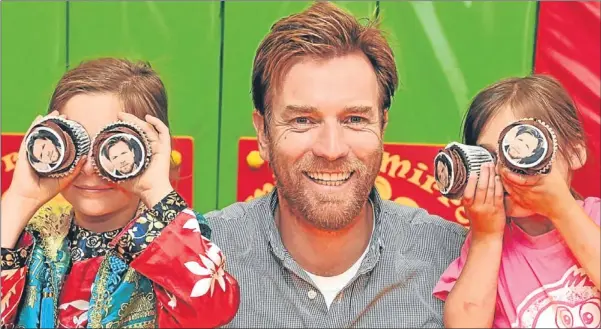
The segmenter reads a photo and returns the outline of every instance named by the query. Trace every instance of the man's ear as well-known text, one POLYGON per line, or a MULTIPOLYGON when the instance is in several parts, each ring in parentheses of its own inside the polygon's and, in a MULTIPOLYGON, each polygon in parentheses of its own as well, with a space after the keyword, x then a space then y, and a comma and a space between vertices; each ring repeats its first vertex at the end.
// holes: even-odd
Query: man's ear
POLYGON ((385 109, 383 115, 383 133, 387 127, 389 116, 388 118, 389 112, 389 110, 387 109, 385 109))
POLYGON ((265 126, 265 116, 255 109, 253 112, 253 123, 258 139, 259 153, 262 159, 269 162, 269 144, 268 142, 269 138, 268 133, 265 126))
POLYGON ((570 155, 569 161, 570 169, 573 171, 577 170, 584 166, 586 162, 587 158, 587 154, 586 147, 582 144, 576 145, 575 152, 571 154, 570 155))

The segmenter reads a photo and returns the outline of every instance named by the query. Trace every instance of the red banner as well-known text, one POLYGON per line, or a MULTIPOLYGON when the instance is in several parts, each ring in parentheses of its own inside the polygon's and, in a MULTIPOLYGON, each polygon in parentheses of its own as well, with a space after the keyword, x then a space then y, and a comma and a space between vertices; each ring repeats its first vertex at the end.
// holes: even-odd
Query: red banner
MULTIPOLYGON (((405 205, 424 208, 429 212, 440 216, 448 220, 455 221, 465 226, 469 225, 463 209, 458 200, 450 200, 442 196, 438 190, 435 182, 432 162, 435 155, 445 145, 394 144, 390 143, 384 145, 384 153, 379 175, 376 180, 376 186, 382 198, 405 205)), ((237 201, 246 201, 269 193, 274 187, 273 175, 268 165, 259 156, 257 143, 255 138, 242 138, 239 143, 237 201)))
MULTIPOLYGON (((184 199, 192 206, 193 198, 193 159, 194 143, 192 137, 173 137, 172 142, 172 157, 173 161, 176 165, 177 178, 172 181, 173 186, 184 199)), ((24 136, 23 134, 6 133, 2 133, 1 138, 2 151, 1 178, 1 189, 2 195, 7 190, 11 183, 14 169, 19 147, 24 136)), ((62 204, 66 202, 60 194, 49 202, 62 204)))
POLYGON ((601 83, 601 3, 593 1, 589 2, 571 1, 541 1, 539 11, 535 60, 535 73, 551 74, 561 82, 573 98, 576 104, 586 132, 589 152, 586 164, 583 168, 575 172, 572 185, 583 197, 594 196, 601 196, 600 174, 601 170, 601 125, 601 101, 600 97, 601 83))

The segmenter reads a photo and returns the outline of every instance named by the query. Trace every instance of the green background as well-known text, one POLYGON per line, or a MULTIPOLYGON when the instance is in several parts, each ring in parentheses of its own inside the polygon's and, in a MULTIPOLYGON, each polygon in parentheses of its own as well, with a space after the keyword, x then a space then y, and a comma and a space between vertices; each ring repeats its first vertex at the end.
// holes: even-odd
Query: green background
MULTIPOLYGON (((272 24, 278 19, 306 8, 311 2, 253 2, 247 1, 225 2, 68 2, 64 1, 42 2, 3 1, 1 5, 2 17, 2 88, 2 132, 24 132, 36 115, 45 112, 55 84, 67 68, 75 66, 83 60, 103 56, 115 56, 149 61, 162 77, 168 92, 172 135, 193 137, 195 145, 194 174, 194 207, 203 212, 230 205, 236 199, 237 150, 238 138, 255 136, 251 118, 252 108, 250 80, 254 51, 272 24)), ((458 138, 463 114, 470 100, 478 90, 500 78, 511 75, 524 75, 532 72, 532 64, 537 6, 535 2, 391 2, 335 2, 362 19, 378 13, 395 53, 401 84, 391 108, 389 125, 385 138, 386 142, 445 143, 458 138)))

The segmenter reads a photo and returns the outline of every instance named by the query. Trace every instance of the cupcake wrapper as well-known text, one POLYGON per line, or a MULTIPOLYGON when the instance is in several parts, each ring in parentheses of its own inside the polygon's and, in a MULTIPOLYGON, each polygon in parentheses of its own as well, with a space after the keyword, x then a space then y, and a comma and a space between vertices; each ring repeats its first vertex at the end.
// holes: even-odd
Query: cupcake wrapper
POLYGON ((474 173, 479 175, 482 165, 486 163, 494 163, 494 159, 490 153, 485 149, 481 147, 462 144, 454 142, 447 145, 446 149, 453 149, 458 150, 463 159, 465 164, 466 164, 467 174, 474 173))
POLYGON ((452 142, 447 145, 444 150, 439 152, 435 159, 435 167, 439 157, 446 157, 448 166, 450 163, 449 180, 447 188, 439 188, 441 193, 448 198, 457 199, 462 196, 470 173, 475 173, 479 175, 482 165, 486 163, 494 163, 496 158, 483 147, 466 145, 456 142, 452 142))
POLYGON ((449 155, 444 152, 441 151, 435 156, 434 161, 434 167, 436 171, 436 165, 439 160, 437 159, 442 158, 446 158, 448 163, 446 164, 450 166, 449 171, 450 177, 448 177, 449 181, 449 185, 445 190, 444 188, 440 189, 440 191, 443 195, 447 195, 453 188, 454 184, 455 174, 457 172, 457 168, 454 167, 454 164, 452 159, 449 155))
POLYGON ((553 128, 551 127, 546 123, 540 120, 536 119, 537 123, 538 122, 546 128, 551 136, 552 140, 551 142, 552 144, 552 151, 551 158, 549 162, 545 167, 538 171, 538 174, 545 174, 549 172, 550 172, 553 163, 554 163, 557 152, 558 144, 556 135, 553 128))
POLYGON ((139 139, 143 144, 145 154, 142 168, 134 175, 126 175, 122 178, 111 176, 104 175, 96 162, 96 153, 92 157, 92 165, 94 169, 104 180, 115 183, 120 183, 128 180, 137 176, 141 175, 143 171, 147 168, 150 162, 152 154, 152 151, 149 140, 145 132, 141 128, 134 124, 128 122, 121 121, 109 124, 102 128, 95 136, 93 140, 92 144, 95 144, 98 140, 99 136, 104 133, 112 131, 121 127, 125 127, 130 129, 138 133, 141 138, 139 139))
POLYGON ((52 121, 61 127, 71 138, 75 147, 75 157, 70 166, 61 170, 45 174, 44 176, 52 178, 61 178, 69 175, 74 172, 75 169, 81 158, 88 154, 90 147, 90 139, 88 134, 84 127, 75 121, 69 120, 56 116, 50 116, 42 119, 36 126, 36 127, 47 121, 52 121))

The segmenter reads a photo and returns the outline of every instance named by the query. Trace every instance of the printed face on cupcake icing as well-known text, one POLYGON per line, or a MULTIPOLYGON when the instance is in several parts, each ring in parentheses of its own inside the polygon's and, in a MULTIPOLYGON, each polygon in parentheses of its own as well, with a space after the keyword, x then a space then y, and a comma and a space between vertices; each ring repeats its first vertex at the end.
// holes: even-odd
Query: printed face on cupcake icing
POLYGON ((446 193, 450 190, 452 179, 453 179, 451 170, 452 166, 450 157, 446 154, 440 152, 435 159, 435 178, 439 189, 442 193, 446 193))
POLYGON ((540 163, 547 153, 548 147, 547 141, 544 137, 543 133, 537 128, 531 125, 524 124, 522 125, 518 125, 509 130, 502 141, 502 149, 507 160, 514 165, 523 168, 527 168, 535 166, 540 163))
POLYGON ((141 169, 143 164, 143 160, 145 156, 144 149, 140 140, 129 134, 122 133, 120 134, 116 134, 106 139, 100 147, 101 155, 101 161, 100 165, 109 173, 117 178, 124 178, 136 175, 141 169))
POLYGON ((44 127, 36 127, 29 135, 26 143, 29 163, 37 171, 43 173, 48 173, 58 168, 63 160, 65 147, 61 138, 51 129, 44 127))

